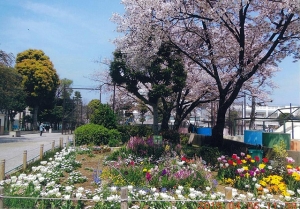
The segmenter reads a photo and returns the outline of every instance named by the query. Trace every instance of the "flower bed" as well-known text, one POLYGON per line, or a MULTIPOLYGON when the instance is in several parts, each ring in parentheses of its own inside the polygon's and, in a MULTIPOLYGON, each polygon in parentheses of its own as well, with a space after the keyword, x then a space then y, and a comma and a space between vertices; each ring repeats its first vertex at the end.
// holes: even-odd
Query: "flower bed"
MULTIPOLYGON (((98 162, 92 167, 86 167, 85 163, 89 163, 96 156, 105 154, 99 152, 102 148, 93 149, 89 148, 65 149, 46 161, 42 161, 40 165, 32 168, 32 172, 28 174, 22 174, 8 178, 0 183, 5 188, 4 199, 5 205, 11 208, 108 208, 120 208, 121 194, 121 187, 128 189, 128 208, 225 208, 225 194, 219 191, 219 184, 230 185, 234 187, 232 197, 232 208, 297 208, 293 203, 298 202, 299 190, 299 168, 293 166, 292 158, 287 158, 287 165, 279 176, 274 173, 277 169, 273 170, 276 166, 271 167, 270 162, 266 159, 261 160, 256 158, 252 159, 251 156, 241 153, 241 157, 235 154, 230 157, 220 156, 217 176, 212 171, 213 167, 208 166, 198 157, 190 159, 185 157, 179 149, 167 144, 159 144, 163 149, 161 157, 155 158, 151 156, 138 156, 140 152, 134 147, 124 147, 113 153, 104 162, 104 167, 98 162), (81 173, 85 170, 93 176, 89 179, 81 173), (27 199, 14 199, 9 197, 27 197, 27 199)), ((157 146, 150 143, 141 145, 140 149, 145 150, 145 146, 157 146)))

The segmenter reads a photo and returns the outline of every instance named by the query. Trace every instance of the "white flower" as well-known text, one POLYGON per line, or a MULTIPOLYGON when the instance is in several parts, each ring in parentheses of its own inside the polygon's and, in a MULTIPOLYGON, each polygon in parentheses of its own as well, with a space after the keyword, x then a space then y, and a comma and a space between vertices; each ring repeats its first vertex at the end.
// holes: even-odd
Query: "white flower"
POLYGON ((291 190, 287 190, 287 191, 291 196, 295 195, 295 192, 291 190))
POLYGON ((254 176, 252 179, 253 182, 256 182, 257 180, 254 176))
POLYGON ((99 202, 100 201, 100 197, 97 195, 96 194, 93 198, 94 203, 95 202, 99 202))
POLYGON ((194 188, 189 188, 189 190, 192 194, 195 190, 194 188))
POLYGON ((247 193, 247 197, 251 199, 252 198, 254 197, 254 194, 249 192, 247 193))
POLYGON ((79 199, 82 197, 82 193, 76 193, 76 198, 79 199))
POLYGON ((46 165, 47 163, 47 161, 41 161, 40 164, 42 165, 46 165))
POLYGON ((115 193, 116 191, 117 193, 117 187, 113 186, 110 188, 111 192, 115 193))
POLYGON ((133 186, 132 185, 128 185, 128 190, 131 191, 133 190, 133 186))
POLYGON ((65 189, 66 192, 71 192, 72 191, 72 187, 70 186, 66 186, 65 189))
POLYGON ((154 187, 152 187, 151 190, 151 192, 156 192, 156 188, 154 187))
POLYGON ((181 190, 177 189, 176 191, 175 189, 175 193, 178 195, 181 194, 181 190))
POLYGON ((195 193, 191 193, 188 195, 191 199, 195 199, 196 198, 196 194, 195 193))
POLYGON ((76 190, 80 193, 82 193, 84 190, 84 188, 82 187, 80 187, 76 190))
POLYGON ((212 189, 210 187, 206 187, 206 191, 210 191, 212 189))
POLYGON ((5 182, 7 184, 9 184, 13 181, 10 179, 6 179, 5 182))
POLYGON ((229 163, 225 163, 225 167, 228 167, 229 165, 229 163))
POLYGON ((157 192, 156 192, 152 195, 156 198, 159 197, 159 193, 157 192))
POLYGON ((273 197, 273 195, 269 193, 267 195, 266 193, 266 197, 269 199, 272 199, 273 197))
POLYGON ((57 198, 61 197, 61 193, 59 192, 57 192, 56 195, 57 198))
POLYGON ((15 183, 17 181, 17 177, 16 176, 12 176, 11 179, 12 183, 15 183))
POLYGON ((269 193, 269 189, 265 188, 263 188, 263 192, 265 193, 269 193))
POLYGON ((215 200, 216 199, 216 195, 214 194, 212 194, 211 197, 212 200, 215 200))
POLYGON ((185 199, 185 197, 181 194, 179 194, 177 195, 178 199, 185 199))
POLYGON ((67 200, 69 200, 70 199, 70 195, 64 195, 64 199, 67 200))
POLYGON ((242 200, 245 200, 246 199, 246 195, 242 194, 239 194, 239 198, 242 200))
POLYGON ((266 167, 270 170, 272 170, 272 166, 270 165, 266 167))
POLYGON ((261 187, 261 185, 257 183, 255 183, 255 188, 257 189, 261 187))
POLYGON ((147 194, 146 191, 142 190, 139 190, 138 194, 139 192, 139 195, 145 196, 147 194))
POLYGON ((286 196, 283 198, 287 201, 290 201, 291 199, 291 197, 290 196, 286 196))
POLYGON ((179 190, 183 190, 183 186, 179 185, 178 188, 179 190))

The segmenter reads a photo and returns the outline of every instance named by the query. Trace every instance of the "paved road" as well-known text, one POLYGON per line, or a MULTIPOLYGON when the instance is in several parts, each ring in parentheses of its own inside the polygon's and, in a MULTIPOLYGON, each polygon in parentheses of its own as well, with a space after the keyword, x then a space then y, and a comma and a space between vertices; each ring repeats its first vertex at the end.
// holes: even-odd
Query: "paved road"
POLYGON ((5 173, 9 173, 18 166, 22 166, 23 162, 23 154, 26 149, 27 153, 27 161, 28 161, 39 156, 40 152, 40 148, 43 143, 44 147, 43 152, 52 149, 52 142, 55 141, 55 147, 59 147, 60 138, 63 138, 64 145, 67 141, 72 139, 73 135, 63 135, 60 133, 44 133, 41 137, 38 132, 37 134, 25 134, 18 137, 12 137, 8 135, 0 135, 0 164, 5 159, 5 173))

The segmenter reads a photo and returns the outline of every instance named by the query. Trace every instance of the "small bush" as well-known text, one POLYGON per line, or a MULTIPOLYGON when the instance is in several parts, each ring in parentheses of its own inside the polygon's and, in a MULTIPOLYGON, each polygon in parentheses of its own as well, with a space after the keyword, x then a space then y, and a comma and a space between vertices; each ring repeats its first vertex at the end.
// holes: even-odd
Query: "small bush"
POLYGON ((179 135, 178 131, 171 130, 167 130, 162 132, 161 133, 161 134, 164 140, 166 140, 171 143, 174 144, 179 144, 180 142, 180 133, 179 135))
POLYGON ((93 144, 97 146, 102 145, 107 145, 110 140, 120 141, 121 137, 120 133, 117 130, 113 129, 108 129, 101 125, 93 124, 89 124, 78 127, 75 131, 74 131, 76 143, 76 145, 80 146, 81 145, 86 145, 93 144))
POLYGON ((111 147, 118 147, 120 145, 120 141, 116 139, 110 139, 108 143, 108 146, 111 147))
POLYGON ((118 126, 117 129, 120 133, 121 137, 121 141, 124 143, 128 142, 131 136, 147 137, 152 135, 153 133, 152 129, 150 126, 142 125, 133 125, 135 126, 127 125, 121 125, 123 126, 118 126))

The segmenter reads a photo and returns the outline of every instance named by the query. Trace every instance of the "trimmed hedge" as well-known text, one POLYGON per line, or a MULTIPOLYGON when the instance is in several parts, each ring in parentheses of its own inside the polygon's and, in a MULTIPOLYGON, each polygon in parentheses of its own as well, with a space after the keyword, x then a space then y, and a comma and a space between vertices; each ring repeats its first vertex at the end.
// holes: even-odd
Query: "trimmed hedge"
POLYGON ((108 145, 110 140, 112 140, 115 145, 116 141, 120 142, 121 140, 121 135, 119 131, 115 129, 108 129, 101 125, 93 124, 87 124, 77 128, 74 132, 76 143, 76 145, 80 146, 81 145, 91 145, 91 144, 99 146, 100 145, 108 145))

